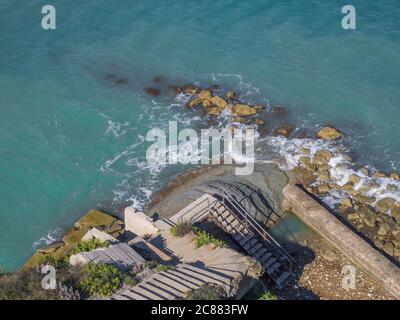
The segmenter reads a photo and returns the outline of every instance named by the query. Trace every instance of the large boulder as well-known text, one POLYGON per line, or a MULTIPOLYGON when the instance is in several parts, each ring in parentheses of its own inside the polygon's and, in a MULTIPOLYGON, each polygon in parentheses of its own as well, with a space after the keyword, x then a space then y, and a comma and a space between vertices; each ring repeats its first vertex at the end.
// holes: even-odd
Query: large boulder
POLYGON ((317 133, 317 137, 326 140, 333 140, 342 137, 342 134, 338 131, 335 129, 331 127, 324 127, 317 133))
POLYGON ((226 107, 228 103, 225 100, 218 96, 214 96, 209 99, 211 101, 212 105, 216 106, 217 107, 222 109, 226 107))
POLYGON ((375 205, 376 209, 381 213, 385 213, 391 209, 396 207, 396 200, 392 198, 387 198, 389 197, 379 200, 375 205))
POLYGON ((257 114, 257 110, 254 108, 248 105, 242 104, 238 104, 233 107, 233 113, 238 116, 246 116, 253 115, 257 114))

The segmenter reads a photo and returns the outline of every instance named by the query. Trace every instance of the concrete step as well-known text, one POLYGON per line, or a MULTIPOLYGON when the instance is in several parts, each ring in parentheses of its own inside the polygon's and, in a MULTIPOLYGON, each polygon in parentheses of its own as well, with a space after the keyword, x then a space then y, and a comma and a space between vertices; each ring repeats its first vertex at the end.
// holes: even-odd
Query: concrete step
POLYGON ((156 227, 162 231, 167 231, 172 227, 176 224, 175 223, 168 219, 160 219, 156 221, 155 220, 154 224, 156 227))
POLYGON ((183 255, 182 260, 184 262, 190 262, 201 261, 206 257, 212 253, 214 249, 211 245, 205 245, 201 247, 194 250, 195 251, 188 252, 188 254, 187 255, 183 255))
POLYGON ((187 281, 190 284, 196 288, 204 284, 204 281, 202 281, 196 278, 193 278, 192 276, 185 273, 180 272, 178 267, 177 269, 173 270, 168 270, 165 272, 169 275, 172 275, 176 277, 180 278, 187 281))
POLYGON ((281 267, 283 265, 279 262, 275 262, 274 264, 266 269, 266 271, 268 274, 272 274, 273 273, 281 267))
POLYGON ((211 268, 203 268, 197 267, 190 265, 186 264, 181 266, 178 269, 183 272, 188 272, 186 273, 191 274, 195 277, 202 279, 208 279, 208 281, 215 283, 224 284, 228 284, 232 281, 232 277, 220 274, 223 272, 215 270, 211 268))
POLYGON ((143 283, 140 283, 131 290, 132 292, 141 294, 142 295, 147 297, 152 300, 166 300, 165 295, 162 294, 152 289, 148 289, 143 283))
POLYGON ((147 281, 141 285, 141 288, 144 288, 160 296, 164 299, 169 300, 173 300, 178 298, 180 297, 172 293, 170 288, 168 287, 163 286, 157 283, 156 284, 154 280, 149 280, 151 281, 147 281))
POLYGON ((268 252, 268 249, 264 247, 261 248, 257 251, 254 253, 253 258, 257 259, 256 260, 260 258, 263 255, 268 252))
POLYGON ((191 278, 184 275, 178 273, 173 270, 168 270, 163 272, 163 276, 174 281, 178 284, 183 287, 187 287, 189 290, 196 289, 202 284, 202 283, 196 280, 191 279, 191 278))
POLYGON ((158 275, 152 278, 152 283, 153 283, 159 286, 167 288, 168 287, 174 295, 180 296, 189 290, 190 290, 190 287, 183 285, 182 283, 168 277, 167 277, 163 274, 158 274, 158 275))
POLYGON ((151 300, 148 296, 135 293, 133 290, 125 290, 124 292, 120 294, 126 297, 130 300, 151 300))
POLYGON ((263 268, 266 269, 278 260, 271 254, 272 255, 268 258, 264 258, 263 256, 263 259, 259 262, 261 262, 263 268))
POLYGON ((252 256, 253 255, 262 248, 264 248, 264 245, 260 242, 258 242, 250 248, 249 252, 252 256))
POLYGON ((283 288, 287 281, 290 277, 291 276, 290 273, 285 271, 275 280, 275 282, 278 288, 283 288))
POLYGON ((112 296, 111 299, 112 300, 133 300, 125 296, 117 294, 116 294, 112 296))

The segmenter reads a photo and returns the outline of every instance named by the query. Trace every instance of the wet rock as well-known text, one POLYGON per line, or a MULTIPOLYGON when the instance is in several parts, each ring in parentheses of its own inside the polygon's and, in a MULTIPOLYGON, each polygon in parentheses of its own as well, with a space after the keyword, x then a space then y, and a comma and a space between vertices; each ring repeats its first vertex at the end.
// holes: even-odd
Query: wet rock
POLYGON ((397 180, 400 180, 400 175, 399 174, 394 172, 394 174, 393 172, 390 176, 390 178, 397 180))
POLYGON ((349 198, 344 198, 341 203, 344 207, 349 208, 351 208, 353 205, 352 200, 349 198))
POLYGON ((351 221, 357 220, 361 217, 356 213, 351 213, 346 217, 351 221))
POLYGON ((366 168, 361 168, 359 171, 360 173, 366 176, 369 176, 369 170, 366 168))
POLYGON ((384 243, 383 250, 384 252, 391 256, 395 255, 394 254, 394 246, 392 242, 387 241, 384 243))
POLYGON ((354 191, 354 187, 353 183, 349 182, 348 182, 342 186, 341 189, 345 191, 354 191))
POLYGON ((225 100, 218 96, 214 96, 209 99, 211 101, 212 105, 216 106, 217 107, 222 109, 226 107, 228 103, 225 100))
POLYGON ((208 108, 206 114, 209 115, 217 116, 221 113, 223 109, 216 107, 210 107, 212 108, 208 108))
POLYGON ((241 117, 233 117, 232 120, 234 122, 240 123, 244 123, 245 121, 245 119, 241 117))
POLYGON ((161 94, 161 90, 157 88, 151 87, 149 87, 145 89, 145 92, 149 95, 153 97, 159 96, 161 94))
POLYGON ((317 186, 317 190, 318 194, 323 195, 324 195, 329 192, 330 188, 329 190, 329 185, 325 183, 321 184, 317 186))
POLYGON ((391 216, 394 218, 399 218, 400 216, 400 208, 396 207, 394 208, 392 208, 390 212, 391 216))
POLYGON ((265 121, 260 119, 256 119, 255 122, 256 125, 260 126, 265 124, 265 121))
POLYGON ((208 108, 212 106, 212 104, 210 100, 205 99, 205 100, 202 101, 202 105, 204 108, 208 108))
POLYGON ((384 246, 384 242, 381 240, 375 240, 374 242, 375 246, 379 249, 382 249, 384 246))
POLYGON ((373 173, 372 177, 375 178, 386 178, 386 175, 385 174, 378 171, 377 171, 373 173))
POLYGON ((349 177, 349 181, 353 183, 354 185, 358 184, 361 180, 361 179, 358 175, 354 174, 353 174, 349 177))
POLYGON ((332 154, 330 151, 326 150, 320 150, 316 152, 314 158, 314 162, 317 164, 323 164, 328 163, 332 156, 332 154))
POLYGON ((252 107, 258 111, 265 109, 264 108, 264 106, 260 105, 256 105, 252 107))
POLYGON ((175 85, 168 85, 167 88, 170 92, 172 92, 176 94, 182 93, 182 89, 179 87, 175 85))
POLYGON ((377 210, 381 213, 385 213, 389 210, 396 207, 395 206, 396 202, 395 199, 386 197, 388 198, 384 198, 378 201, 375 206, 377 210))
POLYGON ((300 183, 306 186, 310 184, 314 180, 315 176, 314 177, 314 172, 300 166, 297 166, 292 170, 298 181, 300 183))
POLYGON ((301 156, 299 159, 299 161, 303 166, 312 171, 314 171, 316 169, 315 165, 311 163, 311 158, 307 156, 301 156))
POLYGON ((289 125, 284 125, 275 129, 273 133, 274 136, 283 136, 287 138, 288 138, 293 130, 293 126, 289 125))
POLYGON ((233 107, 233 113, 238 116, 246 116, 253 115, 257 114, 257 110, 254 108, 248 105, 242 104, 238 104, 233 107))
POLYGON ((389 184, 386 186, 386 190, 390 192, 394 192, 398 190, 397 186, 393 184, 389 184))
POLYGON ((369 227, 374 228, 376 225, 377 219, 377 215, 373 210, 366 206, 363 206, 357 210, 357 213, 362 217, 365 224, 369 227))
POLYGON ((400 247, 396 247, 394 248, 394 252, 393 256, 398 257, 396 258, 400 258, 400 247))
POLYGON ((340 132, 333 128, 329 127, 324 127, 317 133, 317 137, 326 140, 333 140, 342 137, 342 135, 340 132))
POLYGON ((378 235, 381 236, 385 236, 390 232, 390 228, 387 224, 383 223, 382 223, 379 228, 378 231, 378 235))
POLYGON ((354 196, 353 194, 353 199, 362 204, 369 205, 370 205, 376 201, 376 198, 372 196, 367 196, 360 194, 355 194, 354 196))
POLYGON ((152 80, 156 83, 162 83, 165 79, 161 76, 157 76, 152 80))
POLYGON ((285 107, 281 106, 273 106, 271 110, 273 114, 277 116, 282 117, 286 115, 286 111, 285 107))
POLYGON ((187 85, 182 88, 182 92, 187 93, 185 94, 195 95, 201 90, 196 86, 191 84, 192 85, 187 85))
POLYGON ((237 96, 235 92, 231 91, 229 91, 226 95, 226 99, 230 101, 234 101, 235 100, 237 96))
POLYGON ((328 170, 320 170, 322 171, 318 171, 318 177, 321 181, 328 182, 330 179, 330 174, 328 170))
POLYGON ((196 97, 196 98, 192 100, 187 104, 189 106, 187 107, 193 108, 198 105, 202 102, 200 98, 196 97))
POLYGON ((299 149, 302 154, 309 155, 311 153, 310 149, 303 147, 302 147, 299 149))
POLYGON ((212 96, 211 92, 208 90, 201 90, 199 94, 198 93, 198 98, 202 100, 202 101, 208 99, 210 99, 212 96))

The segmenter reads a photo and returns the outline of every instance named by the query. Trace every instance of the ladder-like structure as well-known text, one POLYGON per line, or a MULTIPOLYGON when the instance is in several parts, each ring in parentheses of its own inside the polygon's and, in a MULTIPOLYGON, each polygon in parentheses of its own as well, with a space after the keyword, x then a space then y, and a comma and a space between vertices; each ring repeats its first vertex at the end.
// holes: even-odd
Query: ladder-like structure
POLYGON ((291 256, 265 229, 245 208, 228 193, 225 191, 222 201, 217 201, 210 207, 210 211, 214 219, 224 231, 231 235, 234 240, 242 247, 244 251, 260 263, 265 272, 275 283, 278 288, 282 289, 293 274, 292 271, 294 260, 291 256))

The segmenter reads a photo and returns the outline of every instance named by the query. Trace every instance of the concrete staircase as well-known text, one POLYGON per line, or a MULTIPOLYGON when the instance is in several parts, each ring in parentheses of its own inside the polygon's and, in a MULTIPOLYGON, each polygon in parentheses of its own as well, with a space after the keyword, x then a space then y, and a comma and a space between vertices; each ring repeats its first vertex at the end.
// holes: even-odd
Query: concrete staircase
POLYGON ((166 270, 158 273, 146 280, 131 288, 122 290, 111 297, 111 300, 173 300, 185 298, 185 297, 189 291, 196 289, 205 284, 213 284, 225 287, 230 285, 231 279, 216 270, 205 267, 198 267, 188 264, 178 264, 175 269, 166 270))
POLYGON ((211 209, 211 213, 216 222, 229 234, 233 237, 233 238, 245 251, 248 254, 256 260, 259 261, 266 273, 276 284, 277 288, 282 289, 291 277, 290 268, 287 268, 288 258, 283 255, 270 251, 271 246, 254 234, 248 226, 221 203, 217 202, 211 209))

